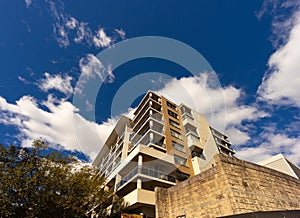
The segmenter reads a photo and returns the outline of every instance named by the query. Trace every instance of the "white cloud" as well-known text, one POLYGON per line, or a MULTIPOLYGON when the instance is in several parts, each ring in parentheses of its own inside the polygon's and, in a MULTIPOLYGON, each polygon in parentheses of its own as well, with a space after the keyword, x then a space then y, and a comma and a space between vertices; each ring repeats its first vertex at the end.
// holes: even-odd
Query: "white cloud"
POLYGON ((122 29, 114 29, 119 36, 124 40, 126 37, 126 32, 122 29))
POLYGON ((254 147, 242 148, 237 152, 237 156, 240 158, 245 159, 249 161, 256 162, 263 160, 279 153, 284 153, 285 156, 290 160, 299 165, 300 163, 300 152, 299 154, 300 146, 300 137, 290 137, 287 135, 281 133, 279 134, 274 134, 270 132, 266 133, 265 133, 260 136, 261 137, 265 139, 266 140, 259 145, 260 146, 254 147))
POLYGON ((252 162, 258 162, 262 160, 266 159, 272 156, 273 156, 269 149, 263 146, 260 146, 256 147, 243 147, 242 149, 238 150, 236 155, 238 158, 252 162))
POLYGON ((94 44, 97 48, 101 48, 109 46, 111 44, 112 40, 110 37, 108 37, 106 33, 105 33, 103 28, 100 28, 96 33, 96 35, 94 35, 93 40, 94 44))
POLYGON ((251 138, 247 132, 247 128, 241 123, 244 121, 255 121, 261 118, 268 116, 268 114, 262 111, 259 111, 256 106, 246 105, 239 103, 243 95, 243 91, 232 86, 228 86, 223 88, 217 84, 213 85, 209 79, 209 73, 204 73, 199 76, 177 79, 173 79, 168 83, 166 84, 164 88, 158 91, 161 94, 171 99, 178 104, 182 103, 189 106, 204 115, 208 120, 209 124, 221 131, 225 131, 228 135, 231 141, 237 145, 245 144, 251 138))
POLYGON ((242 105, 243 106, 232 105, 231 107, 227 107, 226 121, 228 126, 237 125, 241 125, 242 121, 246 121, 247 120, 252 121, 256 121, 260 118, 262 118, 268 116, 270 116, 266 112, 258 110, 256 106, 242 105))
POLYGON ((30 7, 31 3, 32 5, 32 0, 25 0, 26 6, 27 8, 30 7))
POLYGON ((73 30, 74 29, 78 26, 78 22, 76 18, 72 17, 68 18, 65 24, 66 28, 67 26, 68 28, 73 30))
POLYGON ((73 89, 71 83, 72 79, 73 78, 67 75, 63 76, 59 74, 55 75, 52 75, 46 72, 47 73, 44 73, 45 78, 40 80, 38 85, 40 89, 46 92, 47 92, 50 90, 57 90, 63 93, 68 96, 72 94, 73 93, 73 89))
POLYGON ((87 56, 83 58, 80 59, 79 64, 81 75, 79 80, 76 85, 75 92, 77 93, 81 93, 88 80, 98 77, 99 78, 101 82, 109 82, 109 83, 113 82, 115 77, 110 66, 104 66, 98 58, 92 54, 87 54, 87 56))
MULTIPOLYGON (((300 83, 300 77, 299 73, 300 69, 299 59, 300 55, 300 7, 300 1, 286 0, 265 0, 261 9, 258 14, 258 18, 261 19, 263 15, 268 13, 272 15, 272 34, 270 38, 273 45, 276 50, 270 57, 268 61, 268 70, 266 71, 261 84, 258 90, 258 100, 273 105, 290 105, 300 107, 300 95, 297 90, 300 83)), ((247 145, 247 147, 238 147, 237 157, 251 161, 260 161, 279 153, 283 153, 291 160, 298 164, 300 163, 300 157, 298 153, 300 146, 300 137, 291 137, 291 130, 293 134, 300 129, 297 127, 289 128, 281 127, 275 124, 278 115, 275 107, 272 107, 270 118, 271 122, 265 123, 251 123, 262 129, 261 133, 256 135, 247 145)), ((241 135, 241 140, 244 138, 241 135)))
POLYGON ((80 43, 84 41, 85 40, 88 44, 92 43, 90 42, 93 36, 92 37, 92 32, 88 26, 88 23, 82 22, 81 21, 77 28, 76 37, 75 36, 74 40, 76 43, 80 43))
POLYGON ((231 127, 226 130, 226 134, 230 136, 229 138, 232 143, 232 144, 237 146, 242 145, 246 143, 250 140, 250 136, 246 132, 242 132, 242 131, 235 127, 231 127))
POLYGON ((30 82, 28 80, 21 76, 18 76, 18 79, 26 85, 30 84, 30 82))
POLYGON ((33 140, 40 138, 46 139, 52 147, 62 146, 64 149, 74 151, 81 151, 88 155, 92 159, 96 156, 106 138, 111 131, 115 123, 115 119, 111 119, 106 122, 99 124, 86 120, 79 114, 77 109, 69 102, 57 99, 50 95, 49 95, 48 99, 42 103, 46 109, 42 109, 36 100, 32 97, 28 96, 24 96, 17 101, 16 104, 8 103, 4 98, 0 96, 0 123, 4 125, 13 125, 21 132, 17 139, 21 139, 23 146, 29 146, 33 140))
POLYGON ((68 36, 68 33, 64 25, 60 24, 61 23, 57 23, 53 25, 53 31, 55 34, 56 41, 57 41, 60 47, 64 47, 64 48, 69 46, 70 44, 68 36))
POLYGON ((29 24, 25 19, 21 19, 21 21, 24 25, 27 31, 27 32, 31 32, 32 30, 29 24))
MULTIPOLYGON (((115 29, 112 36, 110 36, 101 28, 94 32, 91 28, 87 22, 81 21, 77 19, 73 16, 65 12, 65 7, 63 1, 59 0, 55 1, 51 0, 46 0, 45 2, 47 6, 46 12, 52 17, 53 21, 52 27, 53 31, 53 35, 58 44, 60 48, 65 48, 71 45, 71 42, 74 42, 78 44, 83 44, 92 45, 98 48, 102 48, 107 47, 115 42, 120 36, 123 40, 125 37, 125 31, 122 29, 115 29)), ((32 0, 24 0, 28 8, 31 4, 32 0)), ((22 21, 28 30, 31 31, 30 26, 24 21, 22 21)))
POLYGON ((300 64, 299 60, 300 54, 300 1, 286 0, 288 1, 278 0, 265 0, 262 9, 258 14, 259 20, 265 13, 269 13, 273 16, 272 27, 272 32, 271 39, 274 46, 277 50, 270 56, 268 63, 268 69, 265 74, 261 85, 258 90, 259 98, 271 104, 284 105, 294 105, 300 107, 300 94, 297 90, 300 83, 300 64))
POLYGON ((300 54, 300 12, 297 17, 297 21, 295 25, 292 29, 287 43, 273 54, 270 58, 268 63, 269 67, 269 72, 264 76, 263 81, 260 87, 258 92, 262 99, 271 103, 280 105, 293 104, 300 107, 300 92, 298 91, 300 82, 300 64, 299 60, 300 54))

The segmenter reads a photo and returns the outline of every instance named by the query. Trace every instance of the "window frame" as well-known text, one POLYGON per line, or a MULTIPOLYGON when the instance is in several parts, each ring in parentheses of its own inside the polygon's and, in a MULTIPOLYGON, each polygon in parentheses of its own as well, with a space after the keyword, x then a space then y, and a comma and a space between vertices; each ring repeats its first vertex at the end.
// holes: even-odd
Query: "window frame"
POLYGON ((185 166, 187 166, 187 158, 185 158, 181 156, 174 154, 174 160, 175 164, 185 166), (180 159, 185 162, 183 163, 176 161, 176 159, 179 160, 177 159, 181 160, 180 159))
POLYGON ((179 132, 171 128, 170 127, 170 132, 171 136, 175 137, 176 138, 182 140, 182 134, 179 132))

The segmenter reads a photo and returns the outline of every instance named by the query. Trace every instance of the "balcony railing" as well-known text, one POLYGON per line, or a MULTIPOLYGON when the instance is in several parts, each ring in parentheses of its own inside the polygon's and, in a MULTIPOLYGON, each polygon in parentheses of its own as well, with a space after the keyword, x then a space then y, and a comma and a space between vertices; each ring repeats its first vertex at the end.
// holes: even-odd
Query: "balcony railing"
POLYGON ((161 113, 162 109, 161 111, 161 104, 154 101, 156 103, 150 104, 150 103, 148 100, 138 112, 133 119, 134 124, 135 123, 138 123, 139 121, 150 108, 156 110, 157 113, 161 113), (148 105, 147 106, 147 107, 144 106, 148 105), (155 105, 156 104, 158 105, 155 105))
POLYGON ((198 132, 197 134, 196 130, 188 129, 186 129, 186 134, 192 134, 197 137, 198 137, 198 132))
POLYGON ((145 104, 146 104, 150 101, 148 100, 152 100, 159 104, 161 104, 161 101, 159 97, 157 96, 152 96, 148 95, 150 96, 144 96, 144 97, 141 102, 138 106, 135 113, 136 115, 136 112, 142 110, 144 108, 145 104))
POLYGON ((138 174, 140 174, 144 175, 158 179, 161 179, 170 182, 174 183, 176 182, 176 178, 174 176, 166 174, 166 173, 150 168, 143 166, 137 166, 128 174, 117 184, 116 189, 119 190, 125 183, 129 182, 132 178, 138 174))
POLYGON ((164 151, 166 148, 166 144, 162 143, 164 142, 158 142, 160 141, 156 142, 154 140, 148 139, 145 143, 145 145, 149 147, 149 146, 154 145, 155 147, 159 147, 163 149, 164 151))
POLYGON ((221 134, 219 134, 215 132, 213 132, 213 135, 221 140, 225 141, 226 143, 231 144, 231 143, 226 136, 225 136, 221 134))
POLYGON ((220 147, 224 148, 229 151, 233 153, 236 153, 234 151, 230 146, 230 144, 224 144, 218 140, 216 138, 215 140, 217 145, 222 146, 220 147))
MULTIPOLYGON (((131 132, 130 139, 130 140, 134 139, 137 136, 141 129, 143 129, 147 124, 150 120, 151 119, 152 119, 158 122, 158 125, 163 125, 163 120, 162 116, 155 114, 153 114, 144 122, 143 123, 138 130, 132 133, 131 132)), ((148 131, 149 127, 145 130, 148 131)), ((153 129, 153 128, 154 127, 150 128, 153 129)), ((157 123, 156 124, 157 126, 157 123)))
POLYGON ((137 139, 133 141, 135 142, 132 142, 133 146, 131 146, 130 151, 139 144, 150 131, 155 131, 155 132, 160 134, 163 135, 163 127, 157 127, 153 126, 150 128, 149 126, 143 134, 137 137, 134 137, 136 136, 133 137, 137 139))

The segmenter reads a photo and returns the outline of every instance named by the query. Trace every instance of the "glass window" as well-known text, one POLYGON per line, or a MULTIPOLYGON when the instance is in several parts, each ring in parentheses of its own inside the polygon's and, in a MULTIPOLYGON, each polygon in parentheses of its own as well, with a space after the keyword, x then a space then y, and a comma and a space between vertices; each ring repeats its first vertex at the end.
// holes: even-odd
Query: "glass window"
POLYGON ((172 111, 168 110, 168 114, 173 117, 177 119, 178 119, 178 115, 172 111))
POLYGON ((169 120, 170 125, 171 125, 177 128, 181 128, 180 127, 179 123, 176 122, 170 119, 169 120))
POLYGON ((174 155, 174 160, 176 164, 182 165, 186 166, 187 160, 187 159, 177 155, 174 155))
POLYGON ((192 151, 191 156, 192 154, 192 158, 195 157, 200 157, 201 158, 203 156, 202 151, 192 151))
POLYGON ((178 138, 178 139, 182 139, 182 135, 178 132, 172 129, 170 129, 170 132, 172 136, 178 138))
POLYGON ((176 105, 173 104, 167 101, 167 106, 175 110, 176 110, 176 105))
POLYGON ((176 142, 172 141, 172 145, 174 149, 179 150, 177 151, 185 152, 184 146, 176 142))

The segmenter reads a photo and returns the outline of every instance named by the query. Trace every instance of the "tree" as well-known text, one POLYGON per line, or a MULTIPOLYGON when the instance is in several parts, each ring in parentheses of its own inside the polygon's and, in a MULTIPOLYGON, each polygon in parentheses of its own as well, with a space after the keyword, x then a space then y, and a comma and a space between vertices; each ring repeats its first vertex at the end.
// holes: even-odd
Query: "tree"
POLYGON ((82 166, 78 167, 79 163, 74 158, 68 157, 64 157, 60 154, 54 152, 46 154, 47 144, 40 140, 33 142, 33 148, 25 148, 12 145, 7 148, 0 144, 0 202, 1 208, 0 213, 0 217, 88 217, 92 214, 98 217, 109 217, 107 208, 112 205, 115 210, 115 214, 120 212, 126 206, 123 200, 105 188, 105 178, 100 175, 97 170, 89 166, 82 166))

